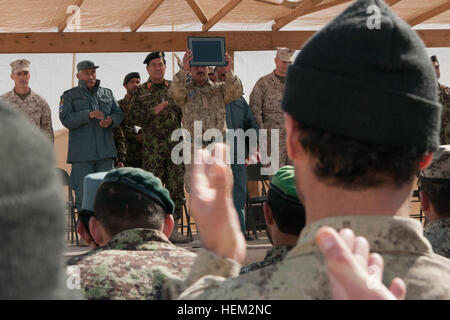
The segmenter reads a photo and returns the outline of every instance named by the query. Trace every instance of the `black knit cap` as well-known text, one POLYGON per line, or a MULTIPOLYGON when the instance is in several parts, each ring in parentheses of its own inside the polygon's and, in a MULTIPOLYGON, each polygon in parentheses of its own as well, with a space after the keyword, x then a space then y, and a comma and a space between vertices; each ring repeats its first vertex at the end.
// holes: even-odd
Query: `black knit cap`
POLYGON ((387 146, 414 148, 423 152, 436 150, 439 144, 439 130, 441 107, 438 97, 437 79, 422 41, 406 22, 402 20, 381 0, 358 0, 316 34, 306 43, 293 64, 289 67, 282 105, 283 110, 291 115, 298 121, 310 126, 319 128, 338 135, 387 146), (373 14, 367 14, 370 5, 376 5, 381 13, 380 29, 368 27, 368 20, 373 14))
POLYGON ((128 74, 127 74, 124 79, 123 84, 124 85, 125 85, 132 79, 137 78, 141 79, 140 74, 137 72, 132 72, 128 74))
POLYGON ((149 62, 154 59, 159 58, 163 58, 164 60, 165 54, 165 53, 161 51, 156 51, 149 53, 146 58, 143 62, 143 63, 148 65, 149 62))

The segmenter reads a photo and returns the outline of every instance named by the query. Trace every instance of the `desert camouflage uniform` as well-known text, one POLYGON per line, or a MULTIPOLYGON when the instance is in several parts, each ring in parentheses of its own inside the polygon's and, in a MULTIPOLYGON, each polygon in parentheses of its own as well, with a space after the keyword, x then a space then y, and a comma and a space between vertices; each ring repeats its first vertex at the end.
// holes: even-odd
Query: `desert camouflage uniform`
POLYGON ((14 90, 14 89, 0 96, 0 98, 16 108, 20 112, 24 114, 31 122, 46 133, 50 138, 53 143, 54 137, 52 125, 51 112, 50 108, 48 104, 44 98, 30 89, 30 94, 23 100, 17 95, 14 90))
POLYGON ((142 168, 142 145, 136 140, 138 133, 133 123, 131 123, 129 119, 130 107, 131 98, 126 94, 125 97, 117 102, 122 111, 123 115, 123 121, 120 126, 120 127, 115 130, 114 134, 118 156, 118 161, 123 162, 126 167, 131 167, 142 168))
POLYGON ((288 159, 286 147, 286 134, 284 120, 284 114, 281 108, 281 104, 284 91, 284 84, 275 74, 275 70, 273 72, 260 78, 256 83, 250 95, 250 106, 260 129, 267 129, 267 154, 270 155, 271 151, 271 140, 270 129, 279 129, 279 168, 288 164, 288 159))
POLYGON ((281 246, 277 247, 273 247, 267 251, 266 255, 263 261, 253 263, 242 268, 240 272, 241 274, 246 273, 263 268, 265 267, 282 261, 287 254, 293 247, 294 246, 281 246))
POLYGON ((445 145, 450 144, 450 88, 447 87, 439 83, 439 93, 440 101, 443 107, 442 111, 441 120, 440 143, 441 145, 445 145))
POLYGON ((196 255, 185 249, 177 247, 171 243, 164 234, 159 231, 148 229, 130 229, 119 233, 105 246, 91 251, 83 255, 71 259, 67 264, 76 266, 80 269, 81 285, 84 295, 88 299, 143 299, 150 300, 159 297, 161 287, 158 284, 155 289, 155 283, 162 283, 160 277, 164 277, 167 273, 182 278, 186 276, 194 260, 196 255))
POLYGON ((428 239, 432 246, 434 252, 445 257, 450 259, 450 218, 442 218, 429 223, 425 226, 424 231, 424 236, 428 239))
MULTIPOLYGON (((226 104, 240 98, 243 93, 243 88, 240 79, 231 71, 226 73, 225 78, 225 82, 213 83, 208 79, 207 84, 201 87, 195 85, 192 80, 187 81, 187 73, 184 69, 180 69, 179 73, 175 74, 173 83, 169 90, 169 94, 176 102, 181 107, 183 115, 183 128, 189 132, 191 137, 191 163, 194 159, 194 121, 202 121, 202 135, 209 129, 217 129, 222 133, 224 140, 226 136, 226 104)), ((187 192, 190 192, 190 174, 192 165, 186 164, 185 183, 187 192)), ((185 141, 188 141, 187 136, 185 141)))
POLYGON ((302 230, 298 243, 288 254, 282 262, 230 279, 225 279, 239 275, 240 265, 232 259, 225 259, 209 251, 202 249, 199 253, 185 282, 170 280, 165 283, 164 297, 176 297, 179 292, 189 286, 180 297, 186 299, 326 299, 332 298, 326 268, 323 257, 315 243, 315 234, 320 227, 329 226, 336 229, 351 228, 356 234, 367 238, 372 251, 381 254, 384 259, 384 267, 383 282, 388 288, 394 277, 401 277, 407 285, 406 299, 450 299, 450 260, 433 253, 430 243, 424 238, 421 224, 416 220, 404 217, 344 216, 322 219, 308 225, 302 230))
POLYGON ((149 80, 138 86, 136 94, 131 103, 131 110, 128 116, 129 122, 142 128, 143 134, 143 169, 151 172, 158 177, 169 191, 171 198, 175 204, 174 220, 178 220, 182 215, 184 192, 183 186, 184 164, 177 165, 173 163, 171 156, 171 151, 179 142, 170 140, 173 131, 181 128, 181 122, 182 116, 181 109, 176 105, 172 99, 168 99, 168 92, 171 82, 166 80, 159 84, 153 83, 149 80), (154 110, 157 105, 166 100, 169 100, 169 105, 158 114, 154 115, 154 110))

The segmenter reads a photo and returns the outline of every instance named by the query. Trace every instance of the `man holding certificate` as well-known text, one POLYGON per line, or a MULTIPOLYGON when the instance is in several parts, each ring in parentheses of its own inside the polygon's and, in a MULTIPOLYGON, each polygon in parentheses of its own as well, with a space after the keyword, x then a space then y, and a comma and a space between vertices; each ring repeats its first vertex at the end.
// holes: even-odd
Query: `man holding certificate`
POLYGON ((190 164, 185 163, 185 180, 186 191, 190 193, 190 179, 191 169, 194 158, 194 145, 195 143, 205 146, 211 141, 203 141, 203 134, 209 129, 216 129, 220 131, 225 138, 226 134, 226 105, 231 102, 239 98, 243 95, 243 88, 240 79, 235 75, 231 69, 232 65, 232 58, 227 54, 225 56, 226 65, 224 69, 225 75, 225 82, 213 83, 208 77, 208 66, 194 66, 190 64, 193 59, 192 50, 187 50, 183 58, 183 68, 178 73, 174 75, 173 82, 169 89, 169 96, 172 97, 181 108, 183 115, 183 128, 189 132, 190 138, 185 136, 185 142, 191 141, 191 160, 190 164), (202 134, 202 142, 194 141, 194 125, 199 126, 201 123, 201 130, 195 131, 202 134))

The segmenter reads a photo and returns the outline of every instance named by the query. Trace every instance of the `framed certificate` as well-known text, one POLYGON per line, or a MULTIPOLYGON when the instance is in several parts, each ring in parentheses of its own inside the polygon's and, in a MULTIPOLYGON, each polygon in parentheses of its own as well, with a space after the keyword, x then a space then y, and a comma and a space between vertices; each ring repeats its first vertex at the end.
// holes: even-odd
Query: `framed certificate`
POLYGON ((225 37, 188 37, 188 47, 192 52, 193 56, 193 60, 191 62, 191 66, 226 66, 225 55, 225 37))

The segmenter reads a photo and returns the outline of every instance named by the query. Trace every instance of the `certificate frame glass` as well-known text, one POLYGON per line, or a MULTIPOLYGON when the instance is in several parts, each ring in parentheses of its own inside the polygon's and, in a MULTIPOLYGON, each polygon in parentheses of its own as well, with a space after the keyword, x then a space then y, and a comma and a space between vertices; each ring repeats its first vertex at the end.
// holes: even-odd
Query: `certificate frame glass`
POLYGON ((190 61, 191 66, 226 66, 227 64, 225 60, 225 37, 188 37, 188 47, 192 52, 194 58, 190 61))

